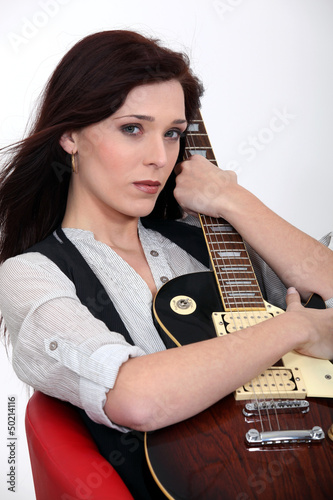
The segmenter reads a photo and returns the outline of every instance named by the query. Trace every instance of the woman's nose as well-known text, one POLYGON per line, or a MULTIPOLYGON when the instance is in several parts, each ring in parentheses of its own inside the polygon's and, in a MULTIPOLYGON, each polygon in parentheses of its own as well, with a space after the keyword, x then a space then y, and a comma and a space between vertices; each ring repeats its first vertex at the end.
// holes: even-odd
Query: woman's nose
POLYGON ((145 159, 144 163, 147 165, 151 165, 156 167, 161 168, 165 166, 167 162, 167 158, 166 147, 164 140, 159 138, 151 139, 147 145, 146 143, 145 150, 145 159))

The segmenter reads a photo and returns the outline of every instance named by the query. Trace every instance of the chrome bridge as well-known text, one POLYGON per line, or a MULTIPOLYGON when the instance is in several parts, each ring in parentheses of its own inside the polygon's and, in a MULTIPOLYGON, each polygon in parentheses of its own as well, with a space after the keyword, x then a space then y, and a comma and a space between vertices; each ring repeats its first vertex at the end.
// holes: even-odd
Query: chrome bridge
POLYGON ((321 427, 316 426, 309 430, 285 430, 265 432, 259 432, 258 430, 254 429, 249 430, 246 434, 246 440, 248 445, 267 445, 282 444, 305 443, 311 443, 323 441, 325 434, 321 427))
POLYGON ((309 402, 305 400, 298 400, 274 400, 249 403, 246 404, 243 410, 243 414, 247 417, 258 415, 261 413, 274 412, 274 413, 297 412, 305 413, 309 412, 309 402))

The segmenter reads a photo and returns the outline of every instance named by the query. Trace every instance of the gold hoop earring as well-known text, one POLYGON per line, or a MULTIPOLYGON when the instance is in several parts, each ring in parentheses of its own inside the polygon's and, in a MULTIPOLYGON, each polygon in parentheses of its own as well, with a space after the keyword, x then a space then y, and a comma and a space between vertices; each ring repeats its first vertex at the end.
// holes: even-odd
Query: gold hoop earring
POLYGON ((77 174, 78 173, 77 164, 75 157, 76 153, 72 152, 71 157, 72 172, 75 174, 77 174))

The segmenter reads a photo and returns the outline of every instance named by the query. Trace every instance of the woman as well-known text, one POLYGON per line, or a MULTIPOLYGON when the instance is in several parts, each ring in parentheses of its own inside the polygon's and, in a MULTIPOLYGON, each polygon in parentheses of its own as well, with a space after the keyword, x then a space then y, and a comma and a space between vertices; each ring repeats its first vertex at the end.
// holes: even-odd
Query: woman
MULTIPOLYGON (((284 354, 294 349, 305 354, 326 358, 333 357, 333 310, 305 310, 300 303, 315 292, 332 306, 333 286, 333 253, 281 219, 237 183, 235 173, 217 169, 199 155, 177 163, 181 140, 199 105, 203 87, 190 71, 186 58, 132 32, 110 31, 89 36, 72 48, 59 64, 48 84, 36 123, 28 138, 18 145, 1 178, 1 289, 0 306, 13 348, 13 364, 19 378, 39 390, 70 402, 83 410, 82 415, 104 454, 117 468, 136 498, 158 498, 145 474, 140 432, 159 428, 197 414, 273 364, 284 354), (162 219, 183 219, 182 226, 192 234, 191 215, 184 219, 183 212, 225 217, 282 280, 270 290, 266 278, 267 298, 278 295, 282 305, 287 286, 287 313, 248 329, 246 337, 239 333, 169 350, 155 328, 151 313, 152 298, 162 283, 178 275, 207 269, 205 265, 187 251, 190 245, 175 243, 172 232, 163 230, 162 219), (296 265, 311 257, 313 271, 307 275, 296 265), (119 450, 124 460, 114 460, 113 450, 119 450), (127 437, 137 437, 135 446, 127 437), (204 194, 217 192, 215 198, 204 194)), ((263 273, 272 276, 263 263, 263 273)))

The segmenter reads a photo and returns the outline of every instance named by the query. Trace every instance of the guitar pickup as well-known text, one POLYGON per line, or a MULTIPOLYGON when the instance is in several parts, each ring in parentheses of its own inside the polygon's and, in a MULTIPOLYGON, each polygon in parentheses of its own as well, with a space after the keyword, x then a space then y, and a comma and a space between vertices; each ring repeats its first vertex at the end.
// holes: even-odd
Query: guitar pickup
POLYGON ((279 444, 302 443, 312 443, 321 441, 325 438, 325 434, 321 427, 316 426, 309 430, 287 430, 264 432, 259 432, 258 430, 254 429, 249 430, 246 434, 246 438, 247 444, 252 445, 270 445, 279 444))
POLYGON ((277 400, 298 400, 305 399, 307 395, 302 376, 300 372, 301 370, 275 366, 277 367, 272 367, 263 372, 257 377, 248 383, 238 388, 234 394, 236 400, 253 400, 266 399, 266 405, 268 400, 276 399, 277 400))
POLYGON ((251 311, 243 311, 235 313, 223 312, 212 312, 212 319, 217 336, 221 336, 237 331, 245 329, 267 320, 273 317, 273 315, 265 310, 263 311, 256 311, 255 313, 251 311))

